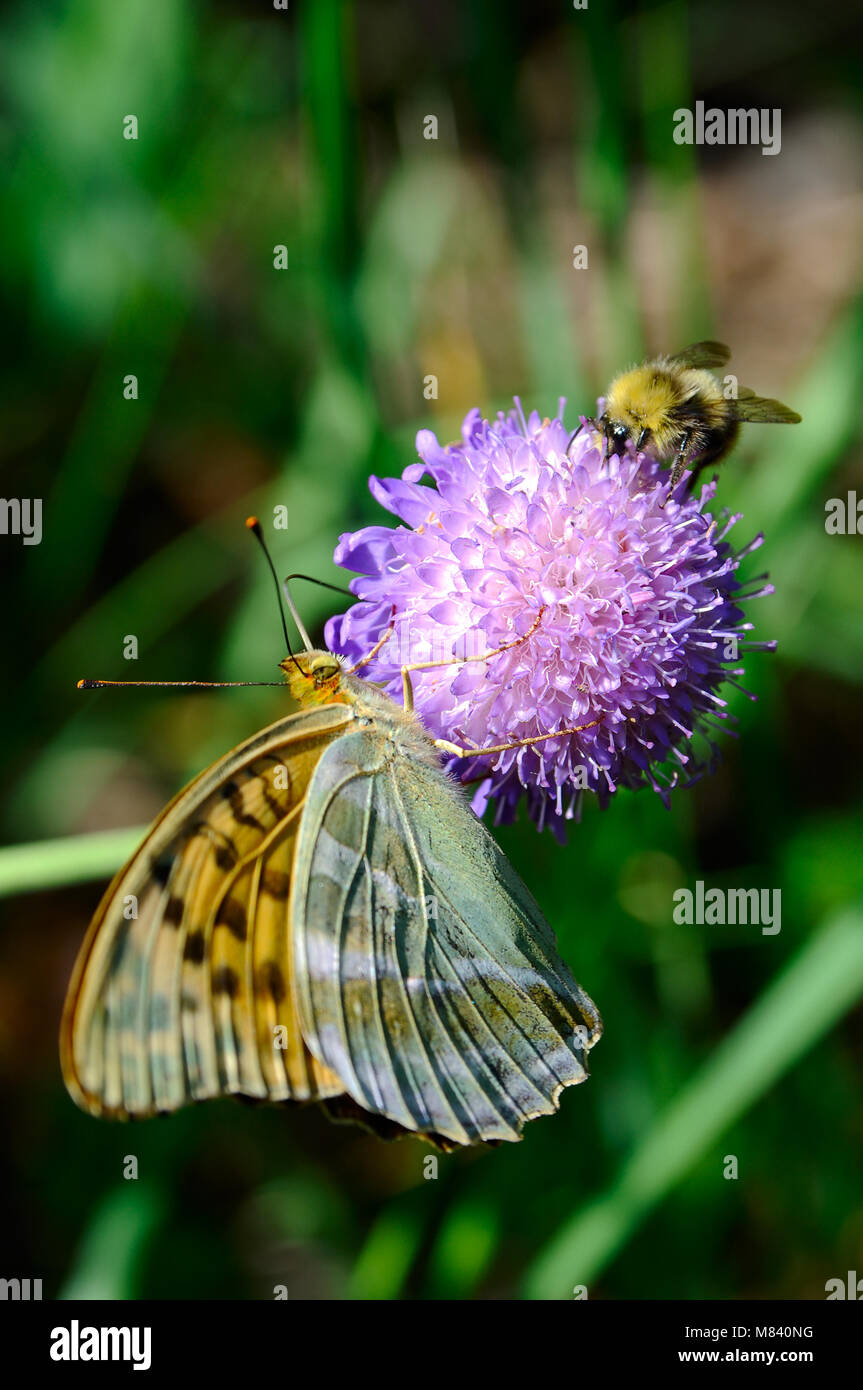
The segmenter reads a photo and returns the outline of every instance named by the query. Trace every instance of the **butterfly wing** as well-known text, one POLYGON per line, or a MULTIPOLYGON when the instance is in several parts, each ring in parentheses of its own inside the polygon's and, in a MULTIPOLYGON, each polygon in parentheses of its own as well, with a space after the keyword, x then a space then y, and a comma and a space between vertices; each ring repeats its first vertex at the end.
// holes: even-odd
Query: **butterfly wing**
POLYGON ((68 992, 61 1032, 61 1057, 66 1085, 80 1106, 96 1114, 123 1117, 173 1110, 189 1101, 229 1093, 273 1100, 321 1098, 340 1094, 345 1087, 305 1048, 298 1023, 291 977, 288 905, 297 833, 309 780, 321 753, 353 717, 342 705, 331 705, 294 714, 260 732, 200 775, 167 807, 105 893, 83 945, 68 992))
POLYGON ((724 366, 730 358, 730 350, 725 344, 712 340, 705 340, 690 345, 670 357, 671 361, 688 367, 699 368, 714 368, 724 366))
POLYGON ((292 918, 298 1000, 304 1036, 314 1054, 343 1079, 347 1091, 363 1108, 418 1133, 431 1133, 461 1144, 518 1139, 524 1121, 555 1110, 561 1089, 586 1079, 586 1054, 602 1031, 598 1013, 558 955, 551 929, 499 847, 440 769, 370 730, 347 732, 324 752, 314 772, 298 838, 292 918))

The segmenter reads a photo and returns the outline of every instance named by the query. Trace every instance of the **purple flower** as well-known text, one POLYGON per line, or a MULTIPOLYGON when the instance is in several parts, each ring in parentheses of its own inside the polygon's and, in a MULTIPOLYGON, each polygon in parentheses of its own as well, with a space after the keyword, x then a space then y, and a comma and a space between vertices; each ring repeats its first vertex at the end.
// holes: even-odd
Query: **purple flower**
POLYGON ((489 747, 590 724, 589 728, 482 758, 449 758, 448 767, 459 780, 478 784, 472 805, 479 815, 493 798, 496 822, 511 822, 522 794, 538 827, 551 826, 561 838, 565 820, 579 813, 585 791, 606 805, 617 788, 649 785, 667 801, 671 787, 698 774, 716 751, 712 735, 727 715, 719 687, 742 674, 740 651, 775 645, 748 643, 740 600, 772 591, 763 584, 743 594, 736 573, 742 557, 761 543, 761 536, 738 552, 725 539, 737 516, 714 519, 704 509, 715 493, 713 482, 690 497, 683 481, 669 497, 666 471, 635 449, 604 460, 598 435, 583 428, 568 453, 562 401, 559 416, 551 421, 517 410, 488 423, 476 409, 465 418, 461 443, 443 447, 429 429, 416 435, 419 458, 399 479, 370 479, 373 496, 403 523, 394 529, 376 525, 340 537, 335 562, 357 573, 350 586, 361 602, 326 624, 327 645, 354 663, 364 657, 393 624, 389 638, 359 674, 381 683, 401 701, 401 664, 472 657, 503 647, 498 656, 412 672, 416 708, 430 733, 463 747, 489 747), (707 740, 700 758, 692 745, 696 733, 707 740))

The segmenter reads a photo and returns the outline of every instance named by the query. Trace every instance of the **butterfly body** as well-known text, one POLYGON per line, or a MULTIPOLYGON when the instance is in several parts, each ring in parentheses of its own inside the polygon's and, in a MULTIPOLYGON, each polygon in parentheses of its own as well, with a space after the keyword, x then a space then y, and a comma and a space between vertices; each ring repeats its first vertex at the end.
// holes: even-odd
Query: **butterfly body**
POLYGON ((289 690, 301 709, 254 736, 192 782, 166 809, 106 893, 88 932, 69 990, 61 1034, 64 1077, 75 1100, 92 1113, 120 1118, 174 1110, 188 1101, 226 1094, 276 1101, 321 1101, 332 1114, 368 1121, 381 1132, 411 1132, 451 1146, 518 1139, 524 1121, 555 1109, 561 1089, 586 1078, 586 1054, 601 1032, 600 1016, 558 955, 551 929, 495 842, 442 770, 437 748, 414 714, 344 669, 330 653, 310 652, 282 663, 289 690))

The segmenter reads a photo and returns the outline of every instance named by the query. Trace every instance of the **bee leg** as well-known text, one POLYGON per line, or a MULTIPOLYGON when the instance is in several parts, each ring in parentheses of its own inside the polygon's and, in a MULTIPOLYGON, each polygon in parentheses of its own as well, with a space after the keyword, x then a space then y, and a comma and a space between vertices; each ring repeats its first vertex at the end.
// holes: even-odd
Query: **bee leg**
POLYGON ((606 461, 608 454, 608 432, 606 420, 602 417, 598 420, 593 417, 586 417, 569 438, 566 448, 566 455, 569 456, 569 451, 574 440, 586 426, 590 426, 603 436, 603 447, 602 464, 606 461))
POLYGON ((586 426, 591 426, 597 431, 600 427, 600 423, 594 417, 586 417, 572 434, 569 439, 566 448, 566 454, 568 457, 571 446, 574 441, 586 426))
POLYGON ((565 452, 568 456, 572 443, 584 427, 585 422, 582 422, 577 429, 573 432, 568 441, 565 452))
POLYGON ((670 496, 686 468, 686 454, 692 434, 692 430, 687 430, 684 434, 672 467, 670 476, 668 496, 670 496))

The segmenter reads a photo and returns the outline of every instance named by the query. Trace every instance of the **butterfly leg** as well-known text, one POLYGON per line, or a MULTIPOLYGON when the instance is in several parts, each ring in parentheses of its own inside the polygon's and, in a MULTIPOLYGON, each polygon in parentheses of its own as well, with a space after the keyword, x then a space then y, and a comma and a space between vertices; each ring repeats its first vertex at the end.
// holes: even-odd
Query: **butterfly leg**
POLYGON ((480 653, 475 656, 455 657, 406 665, 401 668, 403 691, 403 702, 405 710, 412 710, 414 706, 413 687, 409 676, 412 671, 424 670, 471 662, 481 662, 489 660, 501 653, 517 646, 529 639, 540 625, 545 609, 543 605, 531 626, 524 635, 501 645, 495 649, 480 653))
POLYGON ((441 751, 460 758, 475 756, 480 757, 499 753, 513 749, 534 745, 542 741, 572 734, 599 725, 602 720, 594 720, 583 724, 502 744, 481 748, 465 748, 443 739, 434 740, 435 746, 441 751))
POLYGON ((349 674, 354 674, 373 659, 386 643, 394 631, 396 610, 395 605, 393 605, 390 623, 382 635, 368 653, 349 669, 349 674))

